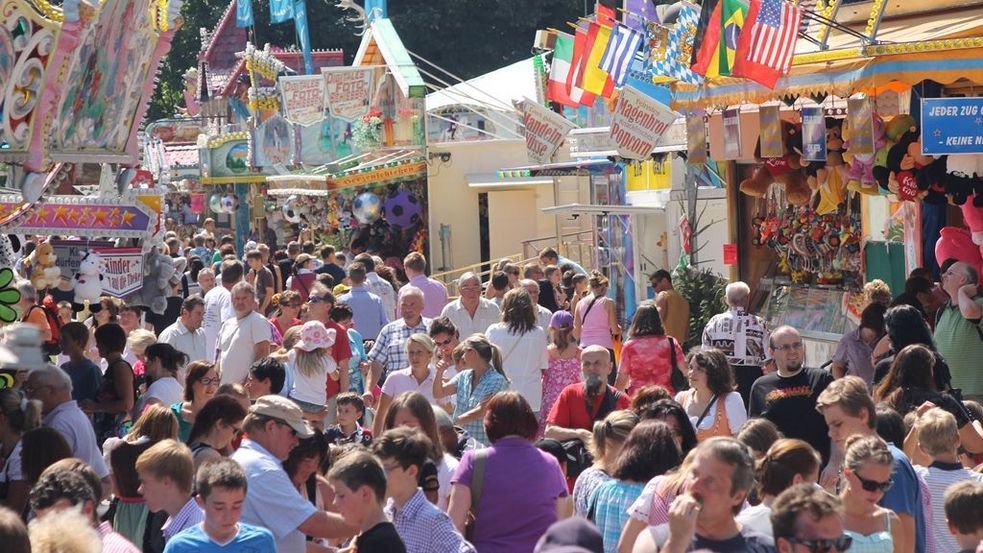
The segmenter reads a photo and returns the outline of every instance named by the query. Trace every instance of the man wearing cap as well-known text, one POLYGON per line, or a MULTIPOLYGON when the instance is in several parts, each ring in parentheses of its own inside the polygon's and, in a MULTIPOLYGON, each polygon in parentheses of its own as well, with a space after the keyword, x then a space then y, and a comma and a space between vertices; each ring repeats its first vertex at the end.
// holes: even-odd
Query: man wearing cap
POLYGON ((240 447, 231 457, 243 467, 248 483, 246 498, 242 508, 241 521, 270 529, 276 539, 276 550, 280 553, 303 553, 307 550, 305 536, 332 539, 355 535, 356 529, 347 525, 339 515, 319 510, 301 496, 282 467, 282 463, 301 439, 313 436, 314 432, 304 419, 302 410, 289 399, 276 395, 261 396, 250 409, 243 423, 243 429, 247 436, 240 447))

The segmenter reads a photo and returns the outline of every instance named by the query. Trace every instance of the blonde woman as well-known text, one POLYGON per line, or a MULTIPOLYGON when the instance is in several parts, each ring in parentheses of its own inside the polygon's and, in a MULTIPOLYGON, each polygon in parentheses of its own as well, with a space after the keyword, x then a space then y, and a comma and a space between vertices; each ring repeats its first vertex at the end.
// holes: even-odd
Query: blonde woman
MULTIPOLYGON (((574 336, 579 339, 581 347, 585 348, 592 345, 600 345, 608 350, 613 366, 615 362, 614 353, 614 339, 620 339, 622 331, 617 319, 614 301, 606 296, 609 283, 608 279, 595 270, 589 280, 590 293, 577 302, 574 315, 574 336)), ((609 384, 614 384, 616 374, 613 370, 609 378, 609 384)))
POLYGON ((593 438, 590 448, 594 461, 592 466, 586 469, 577 477, 573 490, 574 511, 576 515, 586 518, 588 513, 588 500, 597 487, 611 479, 611 468, 621 452, 621 448, 631 431, 638 423, 638 417, 634 412, 627 410, 612 411, 603 421, 597 421, 593 428, 593 438))
POLYGON ((867 553, 891 553, 895 551, 906 551, 900 517, 893 511, 877 505, 892 484, 893 457, 886 443, 877 436, 854 436, 847 439, 843 472, 844 488, 840 495, 843 502, 845 514, 844 527, 845 533, 853 538, 852 552, 867 553))
POLYGON ((383 431, 383 422, 394 398, 405 392, 418 392, 426 398, 428 404, 437 403, 433 393, 433 383, 435 376, 435 371, 431 369, 430 364, 436 346, 433 340, 429 335, 422 333, 414 333, 407 338, 405 344, 410 366, 403 369, 392 371, 385 379, 378 402, 376 415, 373 426, 373 435, 380 436, 383 431))

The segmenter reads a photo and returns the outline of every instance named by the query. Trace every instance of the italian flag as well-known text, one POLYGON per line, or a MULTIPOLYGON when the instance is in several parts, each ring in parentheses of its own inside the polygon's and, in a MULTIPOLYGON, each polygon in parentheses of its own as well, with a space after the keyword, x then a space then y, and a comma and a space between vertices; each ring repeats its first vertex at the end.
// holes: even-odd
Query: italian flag
POLYGON ((583 46, 581 46, 580 56, 576 56, 574 36, 558 31, 556 39, 547 90, 547 98, 551 101, 575 108, 581 105, 592 105, 594 100, 594 95, 585 92, 575 85, 575 80, 572 74, 573 68, 579 67, 580 58, 583 54, 583 46))

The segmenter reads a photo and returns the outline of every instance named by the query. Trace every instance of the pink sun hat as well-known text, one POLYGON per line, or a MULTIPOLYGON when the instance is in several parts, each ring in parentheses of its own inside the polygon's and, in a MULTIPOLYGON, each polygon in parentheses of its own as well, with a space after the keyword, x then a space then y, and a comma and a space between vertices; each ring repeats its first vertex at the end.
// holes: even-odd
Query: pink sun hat
POLYGON ((300 334, 300 339, 293 348, 309 352, 322 348, 329 348, 334 345, 336 338, 336 330, 326 328, 325 325, 318 321, 309 321, 302 326, 300 334))

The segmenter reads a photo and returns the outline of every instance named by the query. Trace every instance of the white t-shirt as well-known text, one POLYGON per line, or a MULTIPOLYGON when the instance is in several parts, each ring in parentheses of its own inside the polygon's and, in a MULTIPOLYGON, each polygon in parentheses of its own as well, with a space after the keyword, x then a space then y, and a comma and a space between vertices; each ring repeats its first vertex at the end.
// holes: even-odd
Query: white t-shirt
POLYGON ((230 291, 223 286, 219 284, 207 292, 204 298, 204 305, 205 309, 202 327, 205 335, 206 361, 214 361, 218 341, 218 337, 224 321, 235 319, 236 315, 232 304, 230 291))
POLYGON ((520 393, 529 403, 534 412, 540 412, 542 401, 542 376, 549 363, 546 333, 538 326, 521 335, 511 333, 504 323, 497 323, 488 327, 486 334, 489 341, 500 348, 504 372, 511 382, 510 388, 520 393))
POLYGON ((322 356, 324 370, 308 376, 301 373, 296 366, 296 350, 291 350, 288 355, 287 369, 293 376, 293 385, 289 397, 297 400, 316 405, 325 405, 327 400, 326 395, 326 388, 328 375, 337 371, 337 364, 330 354, 322 356))
POLYGON ((165 377, 156 380, 148 387, 147 391, 143 394, 138 402, 138 409, 135 411, 138 416, 151 399, 155 399, 161 404, 165 406, 169 406, 175 403, 182 401, 184 392, 183 388, 176 378, 172 377, 165 377))
MULTIPOLYGON (((747 420, 747 411, 742 398, 738 392, 730 392, 724 399, 724 406, 727 417, 727 422, 732 435, 736 435, 747 420)), ((698 428, 696 427, 700 414, 690 415, 690 421, 696 430, 706 430, 714 427, 717 407, 715 403, 700 423, 698 428)), ((685 390, 680 392, 675 396, 675 400, 686 409, 691 401, 694 394, 694 390, 685 390)))
POLYGON ((435 377, 435 372, 429 366, 429 373, 422 383, 418 383, 417 379, 412 374, 412 368, 407 368, 393 371, 388 375, 381 388, 383 393, 387 395, 391 398, 394 398, 405 392, 415 391, 421 393, 431 404, 438 403, 434 400, 433 393, 433 384, 435 377))
POLYGON ((249 368, 255 360, 254 346, 265 341, 271 341, 272 327, 268 320, 254 311, 240 320, 234 316, 228 319, 222 324, 218 339, 218 344, 221 375, 221 383, 243 383, 247 377, 249 368))
POLYGON ((22 468, 21 454, 22 448, 22 442, 19 440, 15 445, 4 465, 3 470, 0 474, 0 482, 12 482, 26 480, 22 468))
POLYGON ((771 508, 762 504, 756 506, 748 507, 741 511, 735 518, 738 523, 766 536, 773 537, 773 530, 770 518, 771 508))
POLYGON ((442 511, 447 512, 451 490, 451 478, 458 468, 459 460, 446 452, 437 467, 437 472, 439 488, 438 493, 438 501, 437 506, 442 511))

